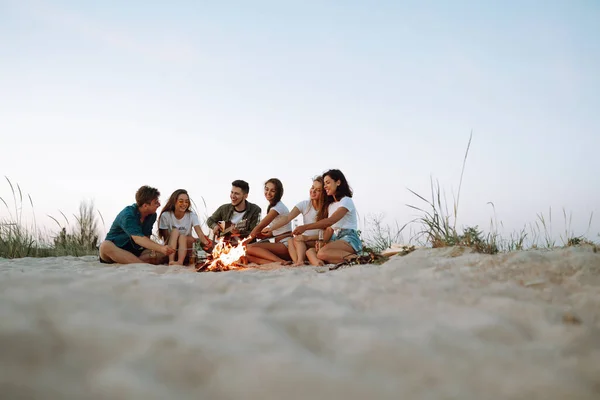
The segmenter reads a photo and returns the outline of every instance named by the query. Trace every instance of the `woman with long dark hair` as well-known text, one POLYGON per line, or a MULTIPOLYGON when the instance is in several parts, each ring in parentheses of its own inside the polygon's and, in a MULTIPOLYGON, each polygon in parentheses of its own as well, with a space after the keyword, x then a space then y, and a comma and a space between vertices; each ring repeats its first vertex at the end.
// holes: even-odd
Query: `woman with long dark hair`
POLYGON ((358 235, 358 221, 356 209, 352 199, 353 193, 344 174, 339 169, 331 169, 323 174, 324 188, 327 195, 325 205, 328 211, 328 217, 314 223, 297 226, 293 233, 295 235, 302 235, 307 229, 322 229, 333 228, 333 235, 330 241, 317 251, 317 257, 320 265, 324 262, 331 263, 337 263, 345 261, 351 256, 362 250, 362 243, 358 235))
POLYGON ((266 242, 252 243, 247 246, 246 255, 249 261, 259 264, 264 264, 274 262, 279 262, 283 264, 289 264, 290 258, 288 250, 287 243, 291 235, 291 225, 289 222, 271 231, 266 235, 262 233, 263 229, 278 223, 287 217, 289 210, 281 200, 284 192, 283 185, 279 179, 275 178, 271 178, 265 182, 264 193, 265 197, 269 203, 266 216, 252 231, 249 236, 253 238, 263 239, 264 238, 272 238, 273 242, 269 241, 266 242))
POLYGON ((198 240, 192 236, 192 229, 196 232, 204 248, 208 248, 212 246, 211 240, 206 236, 201 229, 199 220, 197 215, 190 207, 190 199, 187 191, 183 189, 178 189, 172 193, 169 199, 163 208, 158 218, 159 224, 159 235, 169 247, 177 250, 177 261, 174 254, 169 255, 169 265, 183 265, 189 248, 198 240))

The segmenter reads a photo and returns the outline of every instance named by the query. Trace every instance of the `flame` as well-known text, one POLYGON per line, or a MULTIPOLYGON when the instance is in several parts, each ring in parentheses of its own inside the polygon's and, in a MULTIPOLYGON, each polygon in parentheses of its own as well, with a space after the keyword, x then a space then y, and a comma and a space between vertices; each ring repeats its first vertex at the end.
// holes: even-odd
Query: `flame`
POLYGON ((231 244, 224 241, 221 237, 218 242, 214 247, 212 253, 213 260, 207 268, 210 271, 224 271, 232 269, 238 269, 241 267, 235 264, 246 255, 246 242, 249 238, 244 239, 236 246, 231 246, 231 244))

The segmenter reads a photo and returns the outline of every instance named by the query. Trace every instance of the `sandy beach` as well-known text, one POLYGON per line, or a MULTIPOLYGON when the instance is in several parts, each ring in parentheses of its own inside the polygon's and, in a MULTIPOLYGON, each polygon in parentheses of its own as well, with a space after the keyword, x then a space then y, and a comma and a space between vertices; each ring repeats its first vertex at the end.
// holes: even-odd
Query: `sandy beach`
POLYGON ((600 399, 600 255, 590 246, 548 250, 533 250, 492 256, 475 254, 464 248, 420 249, 404 256, 393 257, 383 265, 360 265, 333 271, 313 267, 198 273, 182 268, 143 265, 111 266, 100 264, 95 257, 0 260, 0 391, 6 399, 368 399, 600 399))

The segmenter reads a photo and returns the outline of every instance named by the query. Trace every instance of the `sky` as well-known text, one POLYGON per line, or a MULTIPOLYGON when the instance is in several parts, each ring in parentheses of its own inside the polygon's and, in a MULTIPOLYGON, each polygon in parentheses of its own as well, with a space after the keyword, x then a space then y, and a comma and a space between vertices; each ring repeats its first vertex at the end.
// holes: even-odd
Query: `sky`
MULTIPOLYGON (((571 230, 596 239, 600 229, 600 115, 600 3, 596 1, 326 1, 131 1, 0 0, 0 197, 9 202, 9 210, 0 202, 0 218, 15 212, 7 178, 33 200, 37 225, 57 226, 48 216, 76 214, 81 201, 92 199, 105 220, 104 231, 123 207, 134 202, 134 193, 142 184, 159 188, 163 205, 172 191, 184 187, 197 204, 201 218, 228 201, 232 180, 243 179, 250 183, 249 201, 267 209, 262 191, 265 180, 277 176, 285 187, 283 201, 290 208, 307 197, 312 177, 334 167, 342 170, 352 187, 363 230, 371 216, 379 216, 385 225, 402 225, 419 215, 406 204, 427 207, 409 189, 430 198, 430 180, 439 181, 450 203, 457 194, 467 142, 473 133, 459 197, 457 226, 478 225, 487 231, 491 217, 501 223, 507 233, 535 222, 539 214, 552 218, 554 233, 565 232, 563 210, 572 215, 571 230)), ((27 200, 23 208, 24 215, 32 212, 27 200)))

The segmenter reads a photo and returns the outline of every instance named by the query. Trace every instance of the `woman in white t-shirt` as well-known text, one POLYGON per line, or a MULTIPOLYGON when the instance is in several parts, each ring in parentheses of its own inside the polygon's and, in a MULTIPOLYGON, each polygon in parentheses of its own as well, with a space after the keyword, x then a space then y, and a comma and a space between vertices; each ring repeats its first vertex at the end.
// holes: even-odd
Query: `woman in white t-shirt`
POLYGON ((187 190, 179 189, 172 193, 169 199, 163 208, 158 218, 159 226, 159 235, 168 245, 177 251, 177 260, 175 260, 176 253, 169 255, 169 265, 183 265, 188 250, 198 240, 192 236, 192 230, 194 230, 205 249, 210 248, 212 244, 211 240, 205 235, 201 229, 198 217, 196 213, 190 209, 190 201, 187 190))
POLYGON ((330 241, 318 251, 317 256, 320 261, 330 263, 338 263, 346 260, 362 250, 362 243, 358 235, 358 224, 357 213, 352 198, 353 193, 344 175, 340 170, 333 169, 323 173, 324 188, 327 195, 326 204, 328 211, 328 217, 314 223, 298 226, 292 234, 299 235, 310 229, 325 229, 331 227, 334 233, 330 241))
MULTIPOLYGON (((309 199, 299 202, 290 212, 285 219, 283 219, 278 223, 264 229, 262 233, 268 235, 274 230, 290 222, 302 213, 304 224, 313 223, 326 217, 328 210, 324 207, 325 197, 325 193, 323 190, 323 180, 322 176, 317 176, 313 180, 309 193, 309 199)), ((307 255, 311 264, 318 265, 320 261, 316 255, 315 246, 319 233, 319 229, 306 230, 303 235, 298 235, 288 240, 288 250, 293 262, 293 266, 299 266, 304 265, 307 255)), ((326 232, 324 236, 328 240, 331 234, 326 232)))
POLYGON ((287 242, 291 235, 291 225, 289 222, 273 230, 267 235, 263 234, 262 230, 269 226, 273 226, 286 218, 289 213, 288 209, 281 200, 284 192, 282 182, 276 178, 271 178, 265 182, 264 193, 265 197, 269 203, 266 216, 250 233, 249 237, 261 239, 271 237, 275 239, 272 243, 271 241, 256 243, 252 243, 247 246, 246 255, 249 261, 259 264, 263 264, 275 262, 279 262, 285 265, 290 264, 290 258, 287 246, 287 242))

